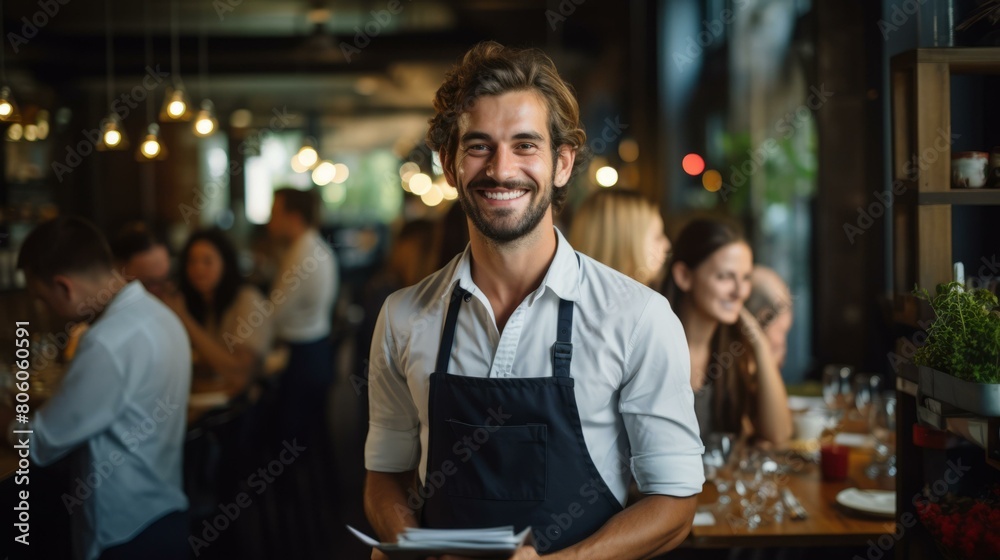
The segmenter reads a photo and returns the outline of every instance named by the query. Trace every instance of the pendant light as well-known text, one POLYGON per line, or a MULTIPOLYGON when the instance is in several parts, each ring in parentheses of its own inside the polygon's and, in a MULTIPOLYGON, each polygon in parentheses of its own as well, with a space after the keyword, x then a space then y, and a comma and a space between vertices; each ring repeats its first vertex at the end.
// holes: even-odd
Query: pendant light
POLYGON ((100 141, 96 145, 97 151, 114 151, 126 149, 129 143, 119 115, 111 109, 113 100, 114 80, 114 66, 113 41, 110 0, 105 0, 106 20, 106 63, 107 69, 106 73, 107 105, 111 112, 103 122, 100 141))
POLYGON ((307 118, 306 129, 306 135, 300 148, 296 154, 291 157, 291 168, 297 173, 302 173, 311 170, 320 163, 318 150, 319 146, 317 140, 320 130, 319 116, 315 113, 310 113, 307 118))
POLYGON ((160 121, 189 121, 193 116, 180 74, 179 47, 177 12, 177 0, 171 0, 171 50, 173 86, 168 88, 160 114, 160 121))
MULTIPOLYGON (((151 91, 146 100, 146 107, 147 133, 137 148, 135 156, 137 161, 144 162, 166 159, 167 154, 166 149, 159 140, 159 125, 155 122, 153 95, 151 91)), ((151 68, 153 64, 152 45, 149 16, 149 2, 144 2, 145 53, 146 67, 151 68)))
MULTIPOLYGON (((215 115, 214 106, 211 100, 206 97, 201 103, 201 108, 198 113, 194 125, 194 132, 196 136, 203 137, 209 136, 217 130, 218 126, 218 121, 215 115)), ((203 95, 207 95, 207 55, 206 40, 204 26, 201 26, 199 37, 199 72, 200 90, 203 95)))
MULTIPOLYGON (((20 119, 20 113, 19 108, 7 83, 5 68, 5 59, 6 43, 0 47, 0 122, 18 122, 20 119)), ((0 1, 0 37, 6 37, 3 32, 3 20, 2 1, 0 1)))

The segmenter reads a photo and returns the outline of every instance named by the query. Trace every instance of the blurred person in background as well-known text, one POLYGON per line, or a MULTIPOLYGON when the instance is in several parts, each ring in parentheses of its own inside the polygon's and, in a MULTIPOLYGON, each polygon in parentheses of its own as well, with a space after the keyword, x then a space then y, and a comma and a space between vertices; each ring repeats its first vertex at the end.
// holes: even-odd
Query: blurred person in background
POLYGON ((235 247, 219 228, 196 231, 187 241, 179 256, 180 271, 177 291, 165 296, 164 300, 181 320, 191 340, 195 361, 196 371, 203 368, 222 377, 230 397, 243 392, 259 369, 263 358, 269 350, 272 338, 272 322, 263 316, 266 307, 261 291, 241 279, 235 247))
POLYGON ((764 334, 771 346, 773 356, 779 369, 783 368, 787 354, 787 344, 788 334, 793 323, 793 315, 792 296, 789 288, 785 282, 774 270, 758 264, 754 268, 751 278, 752 287, 750 295, 746 302, 746 307, 760 323, 764 334))
POLYGON ((750 295, 753 258, 751 247, 736 228, 722 221, 698 219, 685 226, 675 244, 664 291, 684 326, 691 358, 691 380, 702 436, 714 432, 735 433, 780 446, 791 437, 792 423, 787 401, 787 393, 770 345, 757 320, 743 305, 750 295))
POLYGON ((318 231, 320 219, 320 201, 315 191, 303 191, 291 188, 283 188, 275 191, 268 233, 285 248, 269 297, 275 336, 289 348, 287 365, 281 375, 279 397, 280 431, 282 437, 299 437, 306 440, 308 432, 320 429, 325 433, 325 406, 334 375, 334 367, 330 337, 332 314, 339 287, 336 257, 318 231))
POLYGON ((462 209, 461 204, 456 201, 438 221, 434 245, 437 249, 437 260, 432 272, 444 267, 457 255, 464 252, 470 241, 467 217, 462 209))
POLYGON ((405 223, 394 238, 382 269, 366 284, 362 296, 362 307, 364 311, 364 318, 357 337, 355 346, 356 356, 362 359, 367 358, 371 345, 371 340, 379 311, 388 296, 398 290, 415 284, 434 271, 437 258, 435 239, 439 231, 439 223, 424 219, 417 219, 405 223))
POLYGON ((160 298, 173 289, 170 283, 170 257, 167 245, 142 222, 131 222, 120 229, 110 244, 116 267, 129 280, 136 279, 140 281, 148 292, 160 298))
POLYGON ((664 222, 655 206, 636 192, 616 188, 599 190, 588 197, 577 211, 569 231, 568 240, 575 249, 645 285, 652 287, 659 286, 663 277, 663 270, 671 245, 664 232, 664 222))
POLYGON ((79 559, 171 559, 188 557, 187 499, 182 488, 182 457, 186 428, 186 413, 191 376, 191 356, 188 338, 178 318, 136 280, 126 282, 114 271, 111 252, 103 236, 88 222, 78 218, 59 218, 36 227, 23 242, 17 266, 25 271, 30 293, 42 301, 56 316, 92 323, 58 389, 30 421, 31 456, 38 465, 47 465, 76 450, 82 454, 74 459, 76 480, 98 480, 88 497, 63 495, 64 503, 71 513, 74 555, 79 559))

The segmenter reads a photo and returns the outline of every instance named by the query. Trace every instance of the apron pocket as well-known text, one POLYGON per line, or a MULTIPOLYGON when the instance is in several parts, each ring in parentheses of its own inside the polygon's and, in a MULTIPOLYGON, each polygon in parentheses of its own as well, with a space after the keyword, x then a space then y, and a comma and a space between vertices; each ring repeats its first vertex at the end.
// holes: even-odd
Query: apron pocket
POLYGON ((519 426, 483 426, 467 424, 454 420, 447 420, 456 441, 452 447, 455 472, 445 477, 444 489, 449 496, 489 500, 507 500, 544 501, 546 496, 546 454, 547 426, 543 424, 534 424, 519 426))

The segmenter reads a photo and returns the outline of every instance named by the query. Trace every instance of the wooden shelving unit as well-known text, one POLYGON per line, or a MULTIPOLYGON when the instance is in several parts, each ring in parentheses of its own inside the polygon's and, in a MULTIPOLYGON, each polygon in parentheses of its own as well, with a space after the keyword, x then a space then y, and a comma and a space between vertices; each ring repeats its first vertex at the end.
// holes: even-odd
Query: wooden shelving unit
MULTIPOLYGON (((957 74, 1000 74, 1000 48, 949 48, 945 49, 917 49, 892 57, 891 80, 893 184, 897 193, 893 206, 893 281, 894 293, 893 318, 899 324, 919 329, 921 322, 932 318, 929 307, 910 295, 915 284, 928 289, 952 279, 952 237, 953 229, 952 214, 952 206, 1000 206, 1000 189, 951 189, 951 76, 957 74)), ((918 410, 921 398, 916 378, 902 370, 897 380, 897 451, 899 470, 897 477, 897 516, 906 512, 915 513, 912 501, 924 488, 923 451, 912 443, 912 426, 918 422, 918 410)), ((996 448, 1000 420, 965 415, 953 421, 941 419, 941 427, 988 450, 996 448)), ((919 525, 907 532, 894 549, 896 559, 936 558, 935 549, 927 532, 919 525)), ((1000 479, 1000 470, 995 470, 994 480, 1000 479)))
POLYGON ((951 205, 974 206, 996 206, 1000 205, 1000 189, 968 189, 964 190, 953 189, 946 191, 924 192, 919 192, 917 197, 919 205, 951 205))

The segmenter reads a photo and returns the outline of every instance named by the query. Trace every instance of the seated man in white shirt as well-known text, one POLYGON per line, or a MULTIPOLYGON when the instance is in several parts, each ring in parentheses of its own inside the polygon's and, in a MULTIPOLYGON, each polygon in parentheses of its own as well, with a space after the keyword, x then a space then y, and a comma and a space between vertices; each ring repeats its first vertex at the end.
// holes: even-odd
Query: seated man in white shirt
POLYGON ((25 272, 30 292, 60 318, 91 322, 61 383, 49 401, 35 413, 30 425, 31 458, 41 466, 76 451, 73 493, 62 496, 64 504, 71 512, 75 556, 80 560, 132 558, 167 559, 188 557, 187 500, 182 488, 182 454, 186 429, 186 413, 191 376, 191 357, 188 338, 178 318, 136 280, 127 281, 113 271, 111 253, 103 236, 90 223, 78 218, 58 218, 37 227, 23 242, 17 265, 25 272))
POLYGON ((370 424, 366 450, 365 509, 382 541, 394 541, 405 527, 474 528, 510 525, 534 530, 535 546, 519 548, 513 559, 525 560, 552 553, 551 558, 638 559, 665 553, 678 545, 688 534, 704 479, 701 442, 693 405, 688 348, 682 325, 664 297, 649 288, 573 250, 553 224, 553 213, 563 206, 573 169, 586 168, 586 143, 576 99, 547 56, 538 51, 506 48, 493 42, 474 46, 437 92, 427 144, 440 154, 442 167, 469 220, 470 246, 441 270, 388 298, 376 324, 369 369, 370 424), (628 486, 634 477, 642 497, 626 504, 628 486))

